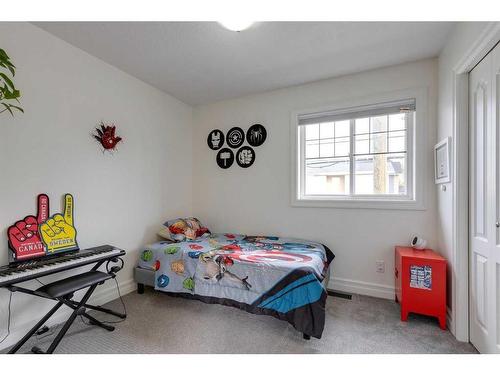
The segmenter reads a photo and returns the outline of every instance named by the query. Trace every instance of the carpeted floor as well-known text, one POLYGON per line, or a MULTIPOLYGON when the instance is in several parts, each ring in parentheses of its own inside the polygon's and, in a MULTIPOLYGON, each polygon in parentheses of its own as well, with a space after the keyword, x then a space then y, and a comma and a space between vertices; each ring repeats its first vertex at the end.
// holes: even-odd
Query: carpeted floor
MULTIPOLYGON (((126 321, 116 325, 117 329, 111 333, 94 326, 88 326, 77 320, 57 349, 55 353, 477 353, 470 344, 457 342, 450 332, 440 330, 435 319, 411 314, 408 322, 400 322, 399 317, 399 306, 392 301, 356 295, 350 300, 333 297, 328 297, 326 323, 322 339, 303 340, 302 335, 285 322, 266 316, 252 315, 234 308, 207 304, 197 301, 171 297, 148 288, 143 296, 134 293, 124 296, 128 314, 126 321)), ((42 337, 33 338, 20 350, 26 352, 35 344, 45 350, 55 334, 52 329, 42 337)), ((122 307, 118 299, 106 305, 121 312, 122 307)), ((114 318, 95 313, 104 320, 114 320, 114 318)))

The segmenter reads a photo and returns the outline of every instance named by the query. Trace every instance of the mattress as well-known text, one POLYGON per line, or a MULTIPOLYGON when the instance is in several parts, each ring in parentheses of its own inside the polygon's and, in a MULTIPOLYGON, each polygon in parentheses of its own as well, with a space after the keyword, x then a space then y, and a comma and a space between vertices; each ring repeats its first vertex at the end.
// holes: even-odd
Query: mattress
POLYGON ((210 235, 200 239, 175 243, 163 241, 146 246, 140 254, 139 269, 154 271, 154 286, 156 290, 181 296, 195 298, 208 303, 218 303, 235 307, 257 314, 266 314, 288 322, 305 335, 320 338, 323 332, 325 311, 327 274, 334 255, 326 246, 312 241, 274 236, 250 236, 238 234, 224 233, 210 235))

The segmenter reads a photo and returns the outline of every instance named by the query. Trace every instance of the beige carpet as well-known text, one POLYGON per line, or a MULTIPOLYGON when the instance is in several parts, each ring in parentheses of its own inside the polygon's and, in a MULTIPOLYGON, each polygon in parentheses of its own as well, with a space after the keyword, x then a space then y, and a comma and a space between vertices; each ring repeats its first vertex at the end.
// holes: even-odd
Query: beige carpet
MULTIPOLYGON (((477 353, 470 344, 458 342, 449 332, 440 330, 435 319, 410 314, 409 322, 400 322, 399 317, 399 306, 393 301, 355 295, 352 301, 334 297, 328 297, 326 323, 322 339, 303 340, 302 335, 287 323, 267 316, 252 315, 234 308, 207 304, 197 301, 171 297, 147 288, 144 295, 132 293, 124 297, 128 314, 126 321, 116 325, 117 329, 111 333, 94 326, 87 326, 78 319, 57 349, 55 353, 477 353)), ((35 336, 19 352, 27 352, 34 344, 45 350, 54 336, 54 328, 41 338, 35 336)), ((107 304, 120 312, 122 308, 119 299, 107 304)), ((116 320, 111 316, 95 315, 108 320, 116 320)))

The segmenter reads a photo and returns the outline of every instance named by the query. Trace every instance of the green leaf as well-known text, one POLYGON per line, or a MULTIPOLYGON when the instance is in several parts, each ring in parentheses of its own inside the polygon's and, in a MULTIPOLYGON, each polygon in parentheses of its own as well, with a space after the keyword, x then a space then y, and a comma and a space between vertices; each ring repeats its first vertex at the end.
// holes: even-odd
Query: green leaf
POLYGON ((11 90, 15 90, 15 88, 14 84, 9 77, 5 74, 0 72, 0 77, 3 78, 3 79, 7 85, 8 85, 13 89, 11 90))
MULTIPOLYGON (((13 109, 24 113, 24 110, 20 106, 9 104, 3 101, 14 100, 19 103, 18 99, 21 95, 19 90, 16 89, 14 83, 8 75, 0 71, 0 108, 4 108, 0 112, 1 113, 7 111, 14 117, 13 109)), ((9 71, 13 78, 15 75, 15 67, 7 54, 4 50, 0 48, 0 69, 5 69, 9 71)))
POLYGON ((0 49, 0 66, 1 66, 9 70, 14 77, 15 75, 15 67, 10 60, 10 59, 6 52, 2 49, 0 49))
POLYGON ((9 90, 9 89, 5 83, 3 87, 0 87, 0 91, 6 99, 16 99, 21 96, 19 90, 15 89, 13 90, 9 90))
POLYGON ((7 109, 5 110, 8 110, 13 117, 14 115, 10 107, 11 106, 5 103, 0 103, 1 104, 7 109))
POLYGON ((7 90, 3 93, 5 99, 10 100, 16 99, 20 97, 20 91, 18 90, 13 90, 12 92, 7 90))
POLYGON ((8 64, 8 68, 12 75, 13 76, 15 76, 15 68, 12 64, 8 64))
POLYGON ((22 108, 18 106, 13 105, 9 105, 9 107, 14 108, 20 111, 20 112, 24 113, 24 112, 23 108, 22 108))
POLYGON ((15 67, 16 69, 15 65, 14 65, 9 61, 11 60, 7 60, 5 63, 5 64, 10 71, 13 76, 15 76, 15 67))

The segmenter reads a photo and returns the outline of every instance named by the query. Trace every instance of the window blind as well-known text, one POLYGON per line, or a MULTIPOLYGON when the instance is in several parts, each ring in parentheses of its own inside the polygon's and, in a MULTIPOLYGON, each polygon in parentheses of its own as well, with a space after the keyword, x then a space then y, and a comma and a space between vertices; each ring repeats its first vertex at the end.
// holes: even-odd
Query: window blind
POLYGON ((402 100, 371 105, 354 107, 331 111, 306 114, 299 115, 299 125, 305 125, 339 121, 383 115, 411 112, 416 110, 416 99, 405 99, 407 100, 402 100))

